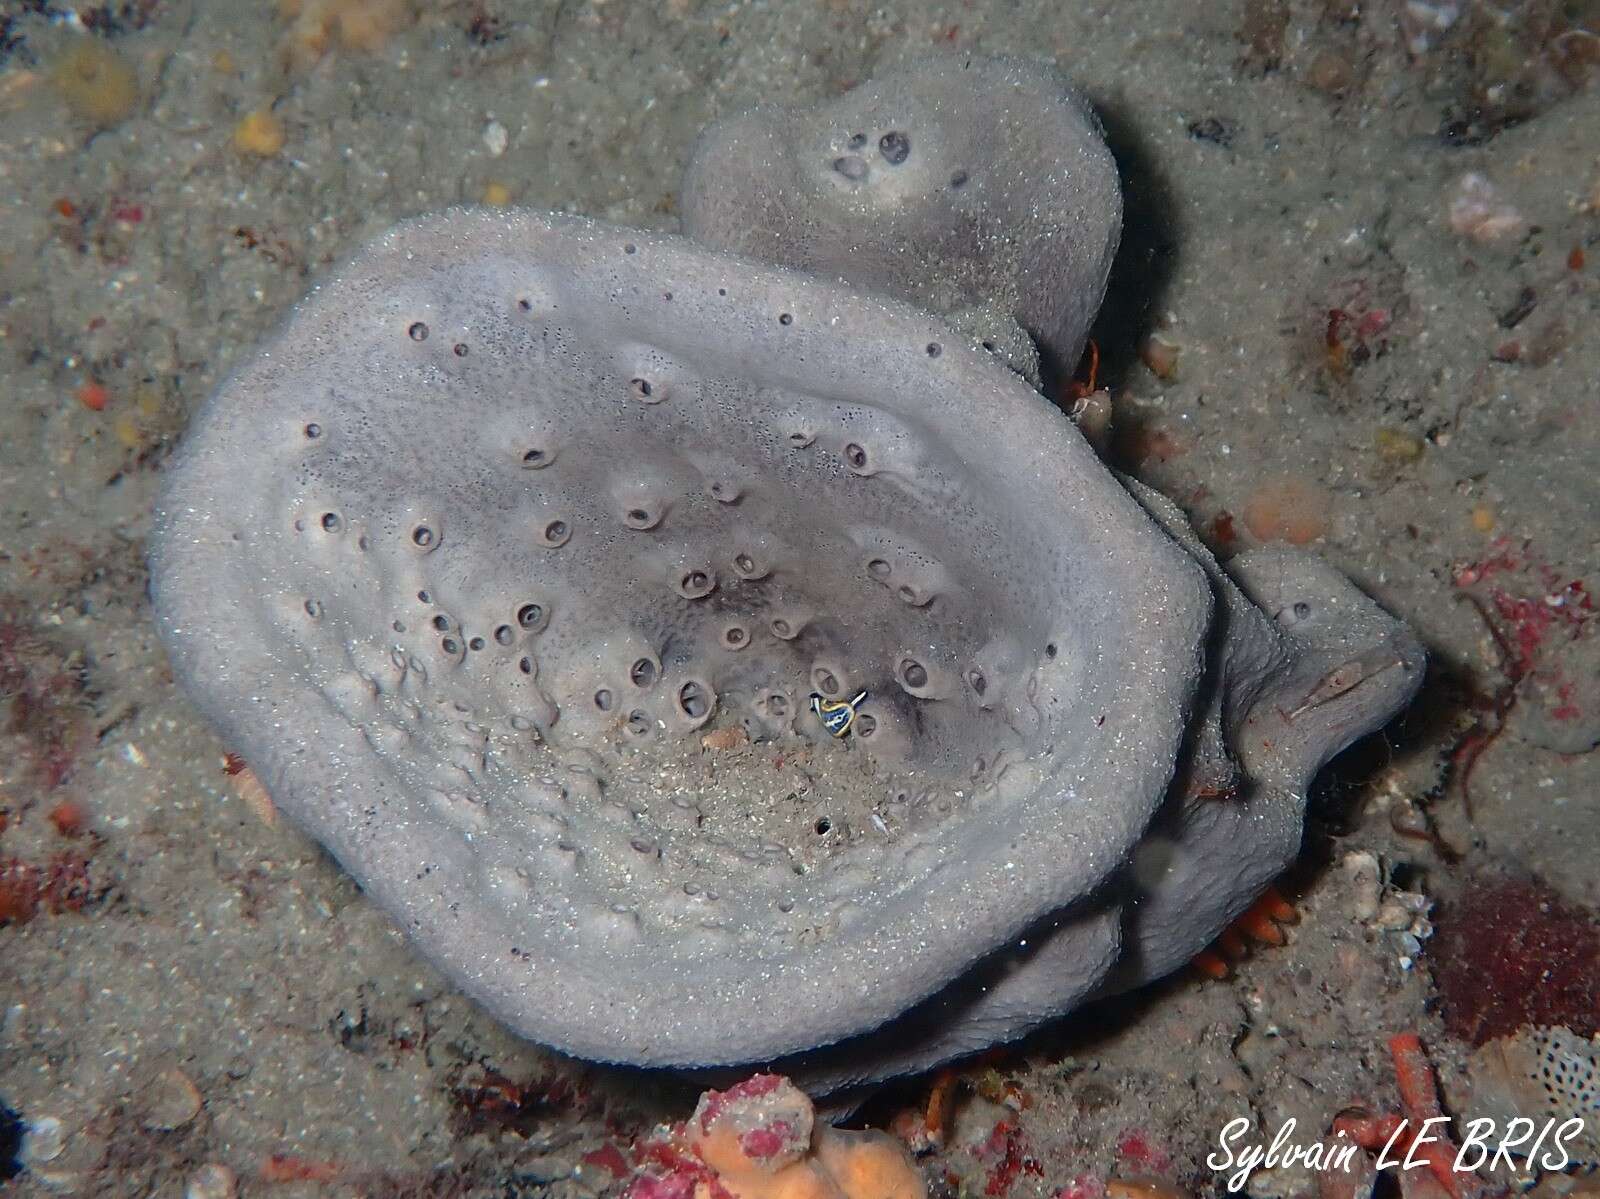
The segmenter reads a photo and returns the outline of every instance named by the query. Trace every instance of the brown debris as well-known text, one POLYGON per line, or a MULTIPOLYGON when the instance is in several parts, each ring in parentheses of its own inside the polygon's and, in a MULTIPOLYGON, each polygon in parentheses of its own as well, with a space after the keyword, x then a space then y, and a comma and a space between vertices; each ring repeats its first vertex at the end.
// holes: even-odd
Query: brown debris
POLYGON ((707 750, 724 751, 731 750, 748 743, 749 738, 744 728, 740 726, 731 726, 713 730, 701 737, 702 747, 707 750))

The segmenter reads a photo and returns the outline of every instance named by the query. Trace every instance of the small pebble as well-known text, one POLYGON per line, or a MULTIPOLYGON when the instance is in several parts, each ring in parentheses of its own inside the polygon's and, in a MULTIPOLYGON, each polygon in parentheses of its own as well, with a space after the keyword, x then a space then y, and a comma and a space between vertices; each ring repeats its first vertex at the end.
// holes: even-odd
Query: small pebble
POLYGON ((1317 54, 1310 66, 1308 76, 1311 85, 1318 90, 1330 94, 1340 94, 1350 86, 1354 78, 1354 70, 1349 58, 1339 53, 1325 50, 1317 54))
POLYGON ((1404 904, 1392 899, 1384 901, 1379 907, 1375 919, 1377 926, 1385 930, 1392 931, 1409 928, 1414 916, 1404 904))
POLYGON ((26 1165, 31 1166, 50 1162, 60 1155, 65 1145, 66 1135, 61 1119, 51 1116, 45 1116, 29 1122, 23 1137, 18 1159, 26 1165))
POLYGON ((1180 346, 1153 334, 1140 343, 1139 354, 1145 366, 1163 382, 1169 382, 1176 378, 1180 353, 1180 346))
POLYGON ((702 746, 707 749, 716 750, 730 750, 748 742, 748 735, 741 726, 731 726, 711 731, 701 738, 702 746))
POLYGON ((1527 229, 1527 222, 1515 207, 1501 199, 1497 190, 1482 173, 1470 172, 1460 179, 1454 196, 1449 203, 1448 214, 1450 229, 1459 235, 1480 243, 1490 243, 1520 237, 1527 229))
POLYGON ((1354 893, 1352 913, 1359 922, 1366 923, 1372 921, 1378 914, 1382 888, 1381 869, 1378 859, 1369 852, 1351 852, 1344 857, 1342 866, 1354 893))
POLYGON ((236 1192, 236 1178, 234 1172, 226 1166, 216 1163, 207 1163, 196 1169, 189 1179, 185 1191, 185 1199, 233 1199, 236 1192))
POLYGON ((1424 444, 1421 439, 1403 430, 1390 427, 1380 427, 1375 434, 1375 446, 1381 459, 1394 464, 1407 464, 1415 462, 1423 456, 1424 444))
POLYGON ((1156 1178, 1139 1176, 1128 1178, 1110 1178, 1106 1180, 1105 1189, 1108 1199, 1190 1199, 1189 1193, 1175 1184, 1156 1178))
POLYGON ((202 1099, 197 1087, 185 1073, 175 1066, 162 1071, 154 1078, 144 1097, 145 1103, 144 1127, 155 1130, 170 1131, 181 1127, 193 1120, 201 1111, 202 1099))
POLYGON ((1426 840, 1431 839, 1431 832, 1425 814, 1408 800, 1401 799, 1390 810, 1390 823, 1395 832, 1415 839, 1426 840))
POLYGON ((235 128, 233 135, 233 147, 242 154, 261 157, 270 157, 279 153, 285 145, 286 135, 283 125, 267 108, 261 108, 245 116, 235 128))

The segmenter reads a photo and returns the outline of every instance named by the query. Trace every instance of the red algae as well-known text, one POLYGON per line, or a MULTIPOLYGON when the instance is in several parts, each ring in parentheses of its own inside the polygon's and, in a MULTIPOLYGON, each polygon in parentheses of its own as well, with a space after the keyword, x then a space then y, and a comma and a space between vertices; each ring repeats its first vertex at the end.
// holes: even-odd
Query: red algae
POLYGON ((1475 1046, 1514 1033, 1524 1025, 1563 1026, 1586 1038, 1600 1030, 1600 921, 1589 909, 1567 902, 1549 888, 1537 882, 1501 879, 1471 884, 1457 900, 1441 906, 1428 956, 1441 1001, 1445 1025, 1450 1034, 1475 1046))
POLYGON ((1018 1122, 1012 1119, 1003 1119, 995 1125, 986 1141, 976 1152, 977 1159, 989 1166, 984 1185, 984 1194, 992 1199, 999 1199, 1007 1195, 1018 1178, 1024 1174, 1043 1175, 1043 1167, 1027 1150, 1024 1134, 1018 1122))

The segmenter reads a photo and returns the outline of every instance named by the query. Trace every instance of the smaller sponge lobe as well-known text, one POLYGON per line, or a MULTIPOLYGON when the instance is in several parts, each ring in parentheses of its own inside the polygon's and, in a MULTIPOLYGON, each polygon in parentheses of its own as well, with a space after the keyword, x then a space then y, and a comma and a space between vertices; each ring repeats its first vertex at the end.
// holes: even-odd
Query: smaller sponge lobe
POLYGON ((1062 76, 1047 66, 1002 58, 942 57, 902 65, 816 108, 766 108, 714 124, 701 137, 687 171, 683 192, 684 231, 705 244, 843 279, 935 310, 1025 375, 1035 376, 1030 335, 1049 365, 1068 372, 1075 366, 1102 296, 1120 232, 1121 200, 1115 166, 1093 113, 1062 76))

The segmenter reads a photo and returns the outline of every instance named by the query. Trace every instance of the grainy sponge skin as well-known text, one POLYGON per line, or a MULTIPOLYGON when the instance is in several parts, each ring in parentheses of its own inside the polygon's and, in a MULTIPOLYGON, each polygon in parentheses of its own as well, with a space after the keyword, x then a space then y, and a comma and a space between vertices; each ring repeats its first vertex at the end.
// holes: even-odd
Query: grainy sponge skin
POLYGON ((850 281, 867 290, 907 299, 944 316, 978 342, 988 342, 1027 377, 1034 378, 1031 338, 1060 371, 1074 370, 1103 294, 1121 230, 1121 196, 1116 170, 1092 110, 1057 70, 1042 64, 1000 57, 946 55, 905 64, 815 107, 768 107, 716 122, 701 135, 687 169, 680 200, 685 232, 705 244, 850 281))

